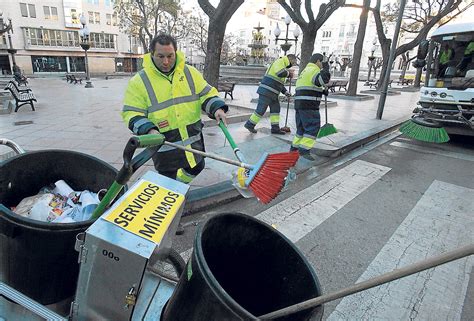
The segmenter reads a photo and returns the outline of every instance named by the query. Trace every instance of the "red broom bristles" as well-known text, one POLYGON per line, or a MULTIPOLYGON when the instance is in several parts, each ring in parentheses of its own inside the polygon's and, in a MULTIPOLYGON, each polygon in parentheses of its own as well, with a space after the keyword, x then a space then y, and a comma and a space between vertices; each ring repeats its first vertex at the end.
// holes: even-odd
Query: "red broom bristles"
POLYGON ((288 170, 295 165, 299 157, 299 153, 297 151, 293 152, 287 152, 268 155, 263 164, 249 185, 249 188, 262 203, 267 204, 277 196, 284 186, 285 179, 288 174, 288 170))

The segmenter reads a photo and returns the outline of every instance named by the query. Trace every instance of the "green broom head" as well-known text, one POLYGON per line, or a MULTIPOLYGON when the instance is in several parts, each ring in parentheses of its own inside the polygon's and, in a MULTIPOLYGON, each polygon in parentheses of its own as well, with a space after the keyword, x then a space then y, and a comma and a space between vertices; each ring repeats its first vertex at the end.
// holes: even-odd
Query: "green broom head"
POLYGON ((327 123, 321 127, 318 133, 317 138, 321 138, 327 136, 337 133, 337 130, 333 124, 327 123))
POLYGON ((421 118, 420 116, 416 116, 401 125, 400 130, 404 135, 414 139, 426 142, 435 143, 444 143, 449 141, 449 137, 446 131, 439 123, 421 118))

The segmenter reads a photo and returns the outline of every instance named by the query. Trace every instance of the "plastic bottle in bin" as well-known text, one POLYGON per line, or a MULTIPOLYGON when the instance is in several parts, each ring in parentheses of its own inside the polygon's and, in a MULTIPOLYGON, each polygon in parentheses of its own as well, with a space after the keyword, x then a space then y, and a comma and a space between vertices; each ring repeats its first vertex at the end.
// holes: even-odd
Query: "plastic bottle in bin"
POLYGON ((245 182, 249 175, 249 170, 242 167, 240 167, 235 171, 234 171, 232 175, 232 179, 233 185, 243 197, 248 198, 255 197, 251 190, 250 190, 245 186, 245 182))

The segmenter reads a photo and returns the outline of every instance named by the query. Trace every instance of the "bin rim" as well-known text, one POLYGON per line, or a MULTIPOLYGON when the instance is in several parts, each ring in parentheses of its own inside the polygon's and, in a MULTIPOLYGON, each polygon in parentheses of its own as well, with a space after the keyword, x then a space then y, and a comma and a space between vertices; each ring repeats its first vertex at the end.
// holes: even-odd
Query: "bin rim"
MULTIPOLYGON (((14 223, 43 230, 57 230, 61 231, 79 229, 90 226, 97 219, 92 219, 84 221, 71 223, 58 223, 44 222, 24 217, 15 213, 0 202, 0 209, 4 208, 4 218, 14 223)), ((0 162, 0 168, 5 165, 16 160, 18 158, 25 157, 25 155, 29 155, 49 153, 62 153, 66 152, 69 154, 74 154, 87 157, 92 158, 99 163, 108 167, 118 173, 117 169, 108 163, 92 155, 77 151, 58 149, 45 149, 43 150, 29 151, 25 153, 15 155, 5 160, 0 162)), ((128 190, 126 184, 124 187, 124 191, 128 190)))
POLYGON ((218 298, 223 299, 224 303, 228 304, 244 312, 245 312, 245 317, 253 318, 257 320, 258 316, 253 315, 230 296, 217 280, 211 271, 204 257, 202 246, 202 235, 208 223, 213 220, 219 219, 223 216, 231 216, 243 218, 250 220, 253 223, 262 225, 267 230, 275 233, 287 242, 300 258, 310 273, 314 282, 314 284, 321 296, 322 294, 322 289, 318 278, 315 271, 301 251, 296 246, 296 245, 283 234, 275 228, 264 222, 250 215, 237 212, 230 212, 228 213, 220 213, 208 219, 201 225, 197 229, 194 245, 193 257, 201 269, 201 273, 206 276, 204 279, 212 291, 217 294, 217 291, 221 291, 220 295, 215 295, 218 298))

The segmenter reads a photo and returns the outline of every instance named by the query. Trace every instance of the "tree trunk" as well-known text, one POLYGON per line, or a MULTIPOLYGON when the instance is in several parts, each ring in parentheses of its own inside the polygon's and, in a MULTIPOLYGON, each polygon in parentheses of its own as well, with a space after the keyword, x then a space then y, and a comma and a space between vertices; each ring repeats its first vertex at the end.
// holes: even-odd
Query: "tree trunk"
POLYGON ((314 45, 317 32, 317 30, 307 28, 309 29, 303 32, 303 37, 301 45, 301 60, 299 66, 300 73, 303 70, 309 61, 310 58, 313 53, 314 49, 314 45))
POLYGON ((421 79, 422 73, 422 68, 417 68, 416 73, 415 79, 414 82, 414 87, 416 88, 420 88, 421 79))
POLYGON ((221 52, 227 23, 235 12, 242 4, 244 0, 220 0, 216 9, 208 0, 197 0, 200 6, 209 18, 208 35, 207 47, 204 70, 204 77, 208 83, 217 88, 217 86, 219 75, 221 52))
MULTIPOLYGON (((385 76, 385 74, 388 68, 388 63, 390 52, 391 41, 387 41, 386 43, 381 45, 382 53, 382 57, 383 61, 380 73, 378 78, 379 80, 383 80, 385 76)), ((380 90, 382 86, 383 81, 379 81, 377 88, 377 90, 380 90)))
POLYGON ((366 29, 368 17, 368 13, 370 4, 370 0, 364 0, 362 12, 361 12, 357 37, 354 48, 353 61, 350 77, 350 79, 346 95, 351 96, 356 96, 357 92, 357 88, 359 73, 361 58, 366 29))
POLYGON ((207 82, 212 86, 217 87, 219 76, 221 51, 225 32, 225 28, 222 28, 222 24, 217 23, 212 19, 209 24, 208 32, 207 51, 205 62, 204 71, 204 77, 207 82))

